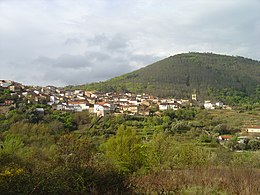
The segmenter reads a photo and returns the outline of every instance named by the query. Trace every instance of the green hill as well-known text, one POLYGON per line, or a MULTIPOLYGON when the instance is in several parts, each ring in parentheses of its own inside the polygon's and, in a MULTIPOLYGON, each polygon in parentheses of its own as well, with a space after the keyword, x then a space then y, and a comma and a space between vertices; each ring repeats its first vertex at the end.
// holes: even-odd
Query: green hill
POLYGON ((246 96, 254 96, 257 89, 260 91, 258 84, 260 84, 260 62, 258 61, 245 58, 207 53, 186 53, 172 56, 132 72, 109 80, 104 82, 95 83, 79 86, 76 87, 90 90, 111 91, 129 91, 138 93, 143 92, 150 93, 159 96, 190 97, 190 94, 195 91, 202 97, 206 97, 213 92, 222 92, 226 90, 241 93, 246 96))

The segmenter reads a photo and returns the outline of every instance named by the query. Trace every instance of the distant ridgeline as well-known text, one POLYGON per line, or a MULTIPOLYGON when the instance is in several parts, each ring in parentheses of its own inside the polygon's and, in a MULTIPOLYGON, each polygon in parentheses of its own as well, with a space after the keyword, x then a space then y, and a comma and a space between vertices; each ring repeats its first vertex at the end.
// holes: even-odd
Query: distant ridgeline
POLYGON ((207 53, 186 53, 169 57, 140 69, 124 75, 116 77, 104 82, 93 83, 79 86, 69 86, 72 88, 77 88, 89 90, 95 90, 107 92, 116 91, 130 91, 135 93, 139 93, 143 92, 152 94, 160 97, 171 96, 178 98, 188 98, 192 93, 196 92, 199 99, 204 100, 202 99, 212 98, 221 99, 228 101, 240 101, 241 98, 245 99, 246 98, 251 101, 259 101, 260 97, 260 62, 258 61, 245 58, 207 53))

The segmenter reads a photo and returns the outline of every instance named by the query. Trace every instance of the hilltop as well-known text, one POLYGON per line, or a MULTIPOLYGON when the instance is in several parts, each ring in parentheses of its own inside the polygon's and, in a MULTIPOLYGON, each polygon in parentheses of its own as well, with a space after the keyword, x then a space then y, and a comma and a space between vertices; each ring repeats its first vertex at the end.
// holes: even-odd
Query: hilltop
POLYGON ((185 53, 172 56, 154 63, 145 67, 127 74, 113 78, 104 82, 93 83, 74 87, 88 90, 111 91, 129 91, 138 93, 143 92, 161 96, 190 97, 190 94, 196 91, 202 98, 206 98, 209 94, 209 91, 216 91, 226 89, 242 93, 246 96, 252 96, 255 94, 257 87, 260 82, 260 62, 255 60, 249 59, 242 57, 222 55, 210 53, 185 53))

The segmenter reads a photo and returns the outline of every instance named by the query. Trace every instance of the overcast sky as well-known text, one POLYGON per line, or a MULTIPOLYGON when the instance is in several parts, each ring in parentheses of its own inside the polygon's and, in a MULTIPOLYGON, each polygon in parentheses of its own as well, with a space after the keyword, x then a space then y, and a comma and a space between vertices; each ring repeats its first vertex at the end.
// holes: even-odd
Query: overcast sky
POLYGON ((62 86, 72 84, 80 84, 108 79, 139 68, 169 56, 190 51, 211 52, 232 55, 237 55, 260 60, 260 0, 0 0, 0 79, 9 79, 32 85, 53 85, 62 86))

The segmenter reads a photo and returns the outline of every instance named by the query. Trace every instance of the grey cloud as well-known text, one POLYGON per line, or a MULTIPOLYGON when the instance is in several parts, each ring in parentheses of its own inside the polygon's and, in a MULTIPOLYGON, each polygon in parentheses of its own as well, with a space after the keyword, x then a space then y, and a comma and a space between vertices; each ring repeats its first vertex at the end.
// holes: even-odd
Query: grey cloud
POLYGON ((147 65, 151 63, 155 62, 160 59, 160 57, 151 55, 134 54, 133 54, 134 55, 130 56, 130 60, 136 61, 140 61, 145 63, 147 65))
POLYGON ((32 61, 34 62, 31 63, 36 64, 40 66, 44 65, 49 66, 51 66, 53 64, 54 60, 48 57, 44 56, 40 56, 36 59, 32 61))
POLYGON ((107 49, 112 50, 116 50, 116 51, 124 49, 128 47, 129 46, 127 42, 127 38, 119 34, 114 36, 109 41, 107 45, 107 49))
POLYGON ((78 38, 68 38, 65 42, 64 44, 69 46, 72 45, 76 44, 76 45, 81 43, 81 40, 78 38))
POLYGON ((92 38, 90 38, 86 40, 89 46, 101 46, 105 45, 108 41, 108 39, 105 34, 97 34, 92 38))
POLYGON ((82 0, 75 2, 68 0, 41 1, 27 0, 26 4, 18 0, 6 1, 1 0, 0 5, 0 78, 14 79, 29 84, 50 84, 65 85, 104 80, 136 69, 173 54, 191 51, 205 51, 235 55, 240 55, 260 60, 260 15, 259 10, 260 0, 231 0, 227 1, 211 0, 186 0, 180 1, 174 0, 170 1, 164 0, 146 0, 140 1, 136 0, 126 1, 115 0, 111 1, 107 0, 98 1, 82 0))
POLYGON ((82 70, 74 69, 70 70, 66 69, 56 68, 52 70, 53 71, 48 70, 43 74, 42 79, 43 79, 50 82, 55 81, 55 83, 57 83, 62 86, 72 84, 76 84, 87 83, 85 82, 94 78, 91 78, 91 73, 89 69, 80 69, 82 70))
POLYGON ((91 59, 93 61, 102 61, 100 62, 107 60, 111 59, 110 58, 110 55, 106 53, 102 52, 100 52, 96 51, 88 52, 89 51, 85 52, 85 56, 89 59, 91 59))
POLYGON ((38 57, 37 59, 33 61, 34 64, 39 66, 40 67, 54 68, 73 69, 78 69, 90 66, 90 62, 88 60, 86 56, 79 55, 75 55, 65 54, 61 56, 60 56, 57 58, 50 58, 43 56, 38 57))
POLYGON ((104 80, 116 75, 121 72, 123 72, 128 69, 124 66, 116 64, 111 65, 109 64, 114 62, 110 60, 106 63, 102 63, 98 62, 97 61, 98 65, 93 63, 91 67, 77 68, 69 69, 65 69, 61 67, 56 67, 50 70, 51 69, 46 69, 43 76, 43 79, 52 80, 56 80, 63 85, 76 84, 87 83, 95 81, 99 81, 104 80))
POLYGON ((104 34, 99 34, 95 35, 92 39, 88 39, 87 42, 90 47, 99 47, 103 49, 107 50, 110 52, 112 52, 127 49, 129 46, 127 37, 121 34, 117 34, 110 36, 108 36, 103 33, 104 34))
POLYGON ((56 59, 53 65, 53 67, 58 67, 65 68, 78 69, 91 66, 91 64, 87 58, 85 57, 87 56, 78 55, 74 55, 66 54, 61 56, 56 59))
MULTIPOLYGON (((150 55, 142 54, 133 54, 129 47, 124 46, 125 50, 122 50, 122 52, 117 53, 112 49, 108 48, 97 51, 87 50, 84 54, 80 55, 63 55, 56 58, 51 59, 47 57, 40 57, 36 60, 34 62, 45 68, 42 69, 43 73, 42 79, 47 81, 52 80, 63 85, 76 84, 87 83, 97 81, 102 81, 131 71, 141 67, 155 61, 159 59, 158 57, 150 55)), ((101 36, 103 37, 101 42, 104 42, 104 40, 112 40, 113 39, 108 37, 104 39, 103 38, 107 36, 101 36)), ((126 40, 120 38, 117 44, 121 45, 120 40, 123 44, 126 40)), ((119 49, 115 46, 115 50, 119 49)), ((96 42, 99 39, 95 39, 96 42)))

